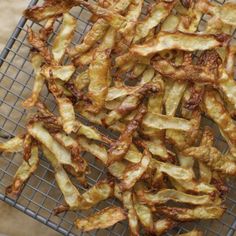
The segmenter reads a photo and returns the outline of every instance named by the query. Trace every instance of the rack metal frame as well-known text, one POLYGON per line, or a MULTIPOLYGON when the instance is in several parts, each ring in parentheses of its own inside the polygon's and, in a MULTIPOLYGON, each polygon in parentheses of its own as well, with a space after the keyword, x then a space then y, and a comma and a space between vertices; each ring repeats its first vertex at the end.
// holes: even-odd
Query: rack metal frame
MULTIPOLYGON (((18 154, 6 155, 1 153, 0 168, 0 199, 10 205, 51 228, 66 236, 85 235, 128 235, 127 224, 123 222, 105 230, 99 230, 89 233, 83 233, 76 230, 73 225, 73 221, 77 217, 85 216, 88 213, 78 212, 72 212, 64 213, 59 216, 53 216, 52 209, 58 204, 63 201, 63 197, 58 188, 53 177, 53 170, 45 158, 41 155, 39 170, 32 176, 25 186, 20 196, 15 199, 7 197, 4 192, 6 186, 10 183, 19 164, 19 159, 18 154)), ((22 17, 19 22, 15 30, 0 55, 0 140, 5 140, 14 136, 19 132, 22 132, 24 128, 24 120, 26 117, 26 111, 19 105, 26 97, 26 93, 30 91, 33 78, 33 71, 29 66, 29 46, 26 39, 27 35, 27 24, 31 27, 40 27, 40 24, 29 21, 22 17), (24 48, 27 49, 27 52, 21 50, 24 48), (5 108, 2 113, 1 107, 5 108)), ((222 219, 213 221, 200 221, 196 223, 192 223, 182 224, 170 231, 167 235, 174 235, 178 233, 183 233, 194 228, 198 228, 204 231, 204 235, 224 235, 231 236, 236 235, 236 185, 233 180, 229 184, 230 192, 225 202, 227 210, 222 219)), ((88 155, 89 165, 93 172, 91 176, 88 176, 89 184, 93 185, 106 174, 104 167, 99 164, 93 157, 88 155)), ((76 32, 78 36, 74 43, 78 42, 90 26, 87 20, 84 21, 86 10, 81 7, 76 14, 79 22, 79 26, 76 32)), ((94 207, 89 213, 91 213, 109 205, 118 204, 115 199, 110 199, 94 207)), ((49 94, 46 91, 42 96, 43 101, 50 104, 51 109, 55 109, 55 105, 49 94)), ((227 146, 219 133, 216 144, 221 147, 221 150, 226 151, 227 146)), ((40 0, 31 0, 30 6, 34 5, 40 0)), ((204 119, 206 124, 214 125, 210 120, 204 119)), ((75 183, 83 191, 83 187, 75 183)), ((57 28, 57 30, 61 22, 58 21, 57 28)), ((225 2, 217 2, 222 4, 225 2)))

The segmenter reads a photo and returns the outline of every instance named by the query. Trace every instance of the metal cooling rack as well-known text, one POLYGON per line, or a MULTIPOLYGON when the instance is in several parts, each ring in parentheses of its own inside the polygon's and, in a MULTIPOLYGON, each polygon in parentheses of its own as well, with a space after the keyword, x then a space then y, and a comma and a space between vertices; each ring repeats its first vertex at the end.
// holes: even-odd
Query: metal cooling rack
MULTIPOLYGON (((118 204, 115 199, 110 199, 99 204, 91 210, 84 212, 68 212, 55 217, 52 212, 54 207, 63 201, 63 197, 55 182, 53 170, 45 158, 41 155, 40 165, 37 171, 28 181, 19 197, 15 200, 4 195, 6 186, 10 184, 15 173, 22 159, 20 154, 13 154, 9 155, 1 154, 0 163, 0 199, 5 202, 44 224, 50 227, 64 235, 70 236, 79 235, 94 235, 98 236, 113 235, 128 235, 127 223, 123 222, 119 223, 108 229, 94 231, 90 233, 82 233, 75 229, 73 223, 76 218, 88 215, 105 207, 111 205, 118 204)), ((29 52, 30 48, 27 42, 27 26, 32 27, 34 29, 40 29, 41 25, 28 21, 23 17, 19 22, 16 28, 0 56, 0 141, 4 141, 14 136, 19 133, 23 133, 26 116, 26 111, 22 108, 21 103, 30 93, 33 83, 33 71, 29 59, 29 52)), ((194 228, 201 229, 205 235, 213 236, 236 236, 236 185, 232 179, 229 183, 230 192, 227 197, 225 204, 228 210, 220 220, 208 221, 201 221, 194 223, 186 223, 171 230, 167 235, 173 235, 186 232, 194 228)), ((72 14, 78 18, 78 26, 76 32, 76 37, 73 43, 77 43, 85 32, 91 28, 88 22, 90 14, 85 9, 77 7, 73 10, 72 14)), ((88 161, 91 169, 91 173, 88 177, 88 181, 91 186, 95 184, 98 180, 103 178, 106 173, 105 168, 90 155, 85 154, 85 157, 88 161)), ((53 110, 55 109, 55 103, 52 97, 45 88, 42 93, 41 99, 53 110)), ((217 147, 226 152, 227 146, 216 128, 217 136, 217 147)), ((49 43, 52 40, 60 25, 60 20, 56 24, 57 28, 49 40, 49 43)), ((203 122, 214 127, 215 125, 210 121, 205 118, 203 122)), ((82 191, 86 190, 72 179, 77 187, 82 191)), ((35 5, 40 0, 31 0, 30 5, 35 5)), ((221 4, 224 2, 217 2, 221 4)))

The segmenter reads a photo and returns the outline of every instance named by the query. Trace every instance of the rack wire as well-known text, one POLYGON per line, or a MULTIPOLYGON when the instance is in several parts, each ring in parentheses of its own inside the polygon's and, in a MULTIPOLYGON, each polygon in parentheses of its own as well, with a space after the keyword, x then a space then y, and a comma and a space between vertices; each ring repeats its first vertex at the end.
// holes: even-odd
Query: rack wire
MULTIPOLYGON (((10 198, 5 195, 5 189, 11 182, 15 172, 21 161, 21 156, 18 154, 10 154, 12 155, 1 154, 0 163, 0 199, 10 205, 66 236, 83 235, 94 235, 98 236, 113 235, 128 235, 128 228, 126 222, 121 222, 108 229, 94 231, 90 233, 83 233, 76 230, 73 224, 74 220, 78 217, 85 216, 105 207, 110 205, 119 204, 115 199, 110 199, 99 204, 90 210, 85 212, 68 212, 55 217, 53 214, 53 208, 63 201, 63 197, 55 182, 53 170, 45 158, 41 155, 39 168, 28 181, 19 197, 15 199, 10 198)), ((27 42, 27 26, 36 29, 40 29, 41 25, 27 20, 22 17, 0 56, 0 141, 5 141, 19 133, 23 133, 25 121, 27 117, 26 111, 22 108, 21 103, 30 93, 33 83, 33 70, 30 64, 29 57, 30 47, 27 42)), ((236 185, 232 179, 228 184, 230 191, 225 202, 227 210, 223 217, 219 220, 209 221, 200 221, 196 223, 188 223, 177 227, 171 230, 167 235, 173 235, 186 232, 194 228, 201 229, 205 235, 219 235, 236 236, 236 185)), ((78 24, 74 44, 80 41, 84 33, 91 28, 88 21, 90 14, 85 9, 78 7, 72 13, 78 20, 78 24)), ((97 181, 103 178, 106 174, 104 167, 91 155, 85 153, 85 157, 88 161, 91 169, 91 173, 88 177, 88 181, 90 186, 94 185, 97 181)), ((227 146, 214 124, 207 118, 202 122, 214 127, 217 133, 217 146, 223 152, 227 150, 227 146)), ((41 98, 53 111, 56 108, 53 98, 45 88, 42 93, 41 98)), ((60 20, 56 22, 56 30, 48 41, 50 42, 55 36, 60 25, 60 20)), ((82 191, 86 190, 72 179, 75 185, 82 191)), ((31 0, 30 6, 35 5, 40 0, 31 0)), ((222 5, 225 2, 217 2, 222 5)))

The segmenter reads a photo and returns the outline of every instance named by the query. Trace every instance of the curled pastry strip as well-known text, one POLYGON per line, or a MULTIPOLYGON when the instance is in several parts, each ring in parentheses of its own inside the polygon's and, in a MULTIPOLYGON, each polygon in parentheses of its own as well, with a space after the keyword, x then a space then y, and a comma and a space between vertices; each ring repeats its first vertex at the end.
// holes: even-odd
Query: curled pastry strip
POLYGON ((123 158, 128 151, 130 146, 132 142, 133 135, 134 133, 137 129, 147 111, 146 106, 143 104, 142 103, 138 109, 138 112, 136 116, 130 121, 125 130, 120 136, 118 140, 111 144, 110 148, 108 151, 108 165, 112 164, 115 161, 117 161, 123 158))
POLYGON ((209 116, 219 127, 223 136, 228 144, 232 155, 236 158, 236 126, 234 121, 231 117, 229 113, 226 109, 224 105, 223 101, 220 96, 216 91, 212 90, 208 91, 206 91, 203 100, 204 108, 203 108, 207 116, 209 116))
POLYGON ((164 207, 166 206, 162 207, 159 207, 158 206, 157 211, 163 214, 172 219, 179 221, 188 221, 200 219, 219 219, 223 214, 225 210, 225 208, 224 207, 216 206, 199 206, 191 209, 187 208, 169 207, 164 207))
POLYGON ((145 95, 149 94, 150 93, 155 93, 159 91, 160 91, 161 87, 160 85, 157 85, 150 82, 145 84, 134 94, 132 94, 126 97, 123 101, 119 107, 109 113, 103 120, 104 124, 109 125, 113 124, 118 120, 127 115, 132 111, 136 109, 141 102, 145 95))
POLYGON ((217 35, 190 33, 177 32, 173 33, 169 32, 160 32, 156 37, 145 44, 141 45, 134 45, 130 50, 130 52, 136 55, 145 56, 166 50, 176 49, 181 50, 188 51, 205 50, 213 48, 218 47, 226 46, 229 40, 229 36, 225 35, 226 34, 217 35))
POLYGON ((90 231, 96 229, 100 229, 107 228, 117 223, 117 222, 125 220, 127 218, 126 214, 122 208, 118 207, 108 207, 86 218, 82 219, 77 219, 75 222, 76 227, 81 230, 87 232, 85 231, 90 231))
POLYGON ((176 202, 187 203, 195 205, 206 205, 210 203, 211 201, 211 199, 209 195, 203 195, 199 196, 188 194, 172 189, 167 189, 159 191, 155 194, 149 193, 144 191, 140 192, 139 190, 138 198, 139 196, 139 200, 149 205, 162 204, 163 204, 171 200, 176 202))
POLYGON ((14 196, 14 197, 19 195, 22 190, 23 187, 26 182, 30 177, 36 170, 38 166, 39 162, 38 150, 38 146, 34 143, 31 147, 30 154, 30 156, 26 163, 26 161, 24 160, 17 170, 17 171, 14 176, 12 184, 6 188, 6 194, 9 195, 14 196))
POLYGON ((19 135, 5 142, 1 143, 0 144, 0 152, 4 152, 9 153, 19 152, 23 150, 23 147, 25 135, 19 135))
POLYGON ((43 5, 41 6, 37 6, 29 8, 24 11, 24 16, 27 18, 37 22, 42 21, 49 18, 53 17, 57 17, 64 13, 68 12, 72 7, 76 5, 74 1, 68 0, 53 0, 49 1, 45 1, 43 5))

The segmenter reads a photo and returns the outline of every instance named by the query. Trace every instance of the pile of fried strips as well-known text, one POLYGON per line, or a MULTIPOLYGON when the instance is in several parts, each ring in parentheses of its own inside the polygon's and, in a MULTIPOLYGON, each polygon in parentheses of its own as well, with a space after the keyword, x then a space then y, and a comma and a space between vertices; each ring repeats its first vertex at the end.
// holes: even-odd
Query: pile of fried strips
MULTIPOLYGON (((236 83, 234 79, 234 59, 236 48, 233 44, 231 35, 236 26, 236 4, 229 2, 221 5, 205 0, 163 0, 146 3, 142 0, 99 0, 93 3, 82 0, 45 0, 43 4, 24 10, 25 17, 36 22, 41 22, 45 25, 38 32, 28 27, 28 42, 32 46, 31 59, 35 77, 32 93, 22 104, 25 109, 36 108, 37 112, 30 116, 25 133, 0 144, 0 152, 23 152, 23 162, 15 174, 12 185, 6 188, 6 195, 17 196, 30 176, 35 172, 39 164, 39 148, 55 170, 55 179, 64 197, 64 204, 56 207, 55 214, 67 211, 80 211, 90 209, 100 202, 112 197, 120 201, 122 207, 114 206, 108 207, 85 218, 76 219, 75 224, 79 230, 86 231, 107 228, 127 218, 129 225, 130 235, 140 235, 142 231, 156 235, 160 235, 182 222, 204 219, 219 219, 225 211, 224 200, 228 190, 225 183, 227 176, 236 176, 236 124, 234 120, 236 113, 236 83), (91 29, 83 36, 81 43, 73 44, 78 20, 68 12, 75 7, 83 8, 90 12, 91 29), (90 171, 85 153, 90 153, 100 161, 107 169, 107 178, 88 188, 86 176, 90 171), (222 153, 214 144, 215 135, 211 128, 200 124, 204 115, 215 123, 228 146, 228 153, 222 153), (40 93, 44 85, 53 96, 58 108, 58 115, 53 114, 40 99, 40 93), (54 31, 54 23, 58 18, 62 18, 60 29, 50 45, 47 41, 54 31), (82 193, 71 182, 70 174, 88 189, 82 193), (98 126, 117 134, 116 139, 99 132, 98 126), (77 112, 92 123, 85 126, 76 116, 77 112), (198 27, 203 15, 207 17, 207 22, 198 27)), ((184 235, 203 235, 201 231, 194 230, 184 235)))

